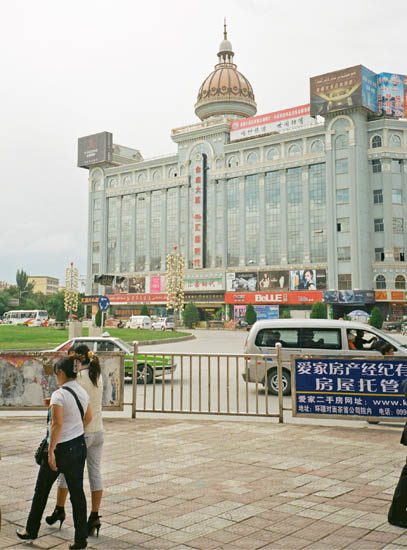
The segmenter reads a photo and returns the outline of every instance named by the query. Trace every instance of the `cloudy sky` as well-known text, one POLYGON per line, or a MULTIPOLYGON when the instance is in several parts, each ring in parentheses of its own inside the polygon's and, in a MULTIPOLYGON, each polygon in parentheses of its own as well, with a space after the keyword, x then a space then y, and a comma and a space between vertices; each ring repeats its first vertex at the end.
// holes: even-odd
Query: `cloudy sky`
POLYGON ((177 151, 170 138, 170 129, 198 121, 193 108, 200 84, 213 69, 223 29, 223 16, 227 17, 229 38, 233 45, 237 67, 252 82, 260 114, 305 103, 309 100, 309 77, 360 63, 375 71, 407 73, 406 49, 407 1, 393 0, 390 5, 376 0, 319 0, 282 2, 278 0, 151 0, 147 2, 139 0, 14 0, 2 3, 0 75, 0 125, 1 185, 0 280, 14 282, 16 270, 21 268, 33 275, 47 275, 63 278, 66 265, 72 260, 85 275, 87 246, 87 171, 76 167, 77 137, 106 130, 112 132, 114 142, 139 149, 145 158, 177 151))

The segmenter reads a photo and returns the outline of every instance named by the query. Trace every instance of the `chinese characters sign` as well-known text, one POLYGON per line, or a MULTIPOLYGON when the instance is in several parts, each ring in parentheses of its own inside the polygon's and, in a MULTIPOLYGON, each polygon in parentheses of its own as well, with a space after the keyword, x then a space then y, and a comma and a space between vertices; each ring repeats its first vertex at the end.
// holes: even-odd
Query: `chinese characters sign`
POLYGON ((306 104, 296 107, 253 117, 243 119, 232 122, 230 126, 230 141, 265 134, 272 132, 278 132, 299 129, 316 124, 316 121, 310 117, 310 105, 306 104))
POLYGON ((109 132, 102 132, 97 134, 86 136, 78 139, 78 167, 85 167, 104 162, 111 162, 112 158, 112 134, 109 132))
POLYGON ((354 360, 316 359, 295 359, 295 411, 294 416, 309 414, 375 417, 407 417, 407 401, 401 387, 402 382, 407 376, 407 361, 391 360, 354 360))
POLYGON ((199 153, 196 160, 193 165, 192 174, 192 199, 193 203, 192 207, 193 223, 193 249, 193 269, 201 269, 203 266, 203 238, 204 234, 203 229, 203 214, 204 192, 205 164, 205 156, 199 153))

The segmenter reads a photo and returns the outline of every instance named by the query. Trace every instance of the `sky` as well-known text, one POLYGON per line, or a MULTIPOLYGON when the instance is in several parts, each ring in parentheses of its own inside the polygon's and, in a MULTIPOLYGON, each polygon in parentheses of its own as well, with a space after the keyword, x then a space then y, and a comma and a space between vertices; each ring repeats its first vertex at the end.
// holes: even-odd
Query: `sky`
POLYGON ((0 281, 15 282, 16 269, 23 269, 30 275, 47 275, 64 279, 65 268, 73 261, 82 276, 86 274, 88 171, 76 167, 77 138, 102 131, 112 131, 114 143, 139 149, 145 159, 177 151, 170 137, 170 129, 200 121, 193 112, 198 89, 217 61, 216 54, 223 36, 223 17, 227 18, 228 38, 232 43, 238 68, 251 82, 260 114, 307 103, 309 99, 309 77, 361 63, 374 71, 407 74, 405 31, 407 20, 407 1, 393 0, 390 10, 378 0, 344 0, 340 2, 315 0, 207 0, 203 3, 192 0, 108 0, 14 0, 3 3, 0 27, 0 124, 1 192, 0 281))

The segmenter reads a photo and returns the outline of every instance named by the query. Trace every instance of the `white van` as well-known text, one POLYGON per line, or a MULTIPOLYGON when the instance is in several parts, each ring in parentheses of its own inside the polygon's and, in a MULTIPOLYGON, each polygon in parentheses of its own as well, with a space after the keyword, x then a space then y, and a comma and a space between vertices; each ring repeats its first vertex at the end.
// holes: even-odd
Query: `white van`
MULTIPOLYGON (((393 346, 395 355, 407 355, 407 347, 381 331, 375 328, 359 322, 319 319, 260 320, 254 324, 249 333, 245 342, 244 351, 245 355, 274 353, 276 343, 281 343, 283 369, 282 378, 284 395, 289 395, 291 391, 291 356, 304 354, 317 355, 332 355, 336 353, 346 355, 367 357, 381 356, 380 347, 387 342, 393 346), (351 333, 354 349, 351 348, 347 338, 351 333)), ((264 362, 252 357, 248 362, 248 382, 256 382, 266 384, 264 362)), ((268 360, 267 373, 268 393, 278 395, 278 377, 275 356, 268 360)), ((246 382, 246 372, 242 372, 243 377, 246 382)))
POLYGON ((129 320, 126 324, 126 328, 139 329, 137 328, 144 329, 151 329, 151 321, 150 317, 146 316, 138 315, 132 315, 129 320))

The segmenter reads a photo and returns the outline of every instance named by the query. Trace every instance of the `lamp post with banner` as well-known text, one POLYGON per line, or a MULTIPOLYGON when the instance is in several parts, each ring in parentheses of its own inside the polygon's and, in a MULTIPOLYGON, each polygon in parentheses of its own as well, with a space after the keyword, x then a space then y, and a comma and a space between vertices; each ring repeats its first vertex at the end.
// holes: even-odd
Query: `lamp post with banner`
POLYGON ((175 244, 173 252, 167 254, 166 263, 167 295, 167 310, 174 310, 175 324, 184 308, 184 255, 177 251, 177 247, 175 244))
POLYGON ((73 262, 70 262, 70 266, 65 270, 65 280, 64 303, 64 307, 65 311, 69 313, 69 320, 72 320, 72 316, 73 312, 78 310, 78 277, 79 273, 73 262))

